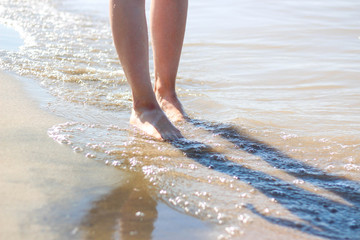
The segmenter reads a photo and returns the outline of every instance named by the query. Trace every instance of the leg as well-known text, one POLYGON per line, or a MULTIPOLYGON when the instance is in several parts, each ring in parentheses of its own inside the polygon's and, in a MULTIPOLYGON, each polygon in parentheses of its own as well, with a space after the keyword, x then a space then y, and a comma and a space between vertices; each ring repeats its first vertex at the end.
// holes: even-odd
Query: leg
POLYGON ((188 4, 188 0, 152 0, 151 9, 151 32, 154 55, 155 75, 155 93, 158 101, 161 107, 172 120, 180 120, 184 119, 185 115, 181 104, 177 97, 175 90, 175 84, 185 31, 188 4))
POLYGON ((169 140, 181 137, 180 133, 167 118, 157 102, 155 95, 152 89, 149 71, 148 40, 147 28, 145 12, 145 0, 110 0, 110 18, 114 41, 115 46, 127 78, 132 90, 133 104, 132 114, 130 119, 130 123, 140 129, 154 137, 169 140))

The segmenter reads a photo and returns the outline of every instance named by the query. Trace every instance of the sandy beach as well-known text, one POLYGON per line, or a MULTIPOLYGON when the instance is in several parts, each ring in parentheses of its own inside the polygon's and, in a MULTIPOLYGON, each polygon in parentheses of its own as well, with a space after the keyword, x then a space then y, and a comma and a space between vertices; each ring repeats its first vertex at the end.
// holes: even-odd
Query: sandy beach
MULTIPOLYGON (((1 155, 0 168, 0 207, 2 211, 0 218, 0 239, 85 239, 96 239, 114 234, 114 222, 110 222, 123 214, 116 213, 126 192, 130 192, 134 185, 127 182, 135 179, 136 185, 142 180, 126 173, 73 152, 70 148, 60 145, 47 136, 47 129, 57 123, 63 122, 66 120, 54 116, 40 109, 37 102, 28 96, 21 82, 13 76, 0 72, 0 107, 1 111, 0 126, 0 151, 1 155), (93 208, 99 205, 99 210, 93 208)), ((174 238, 181 239, 190 235, 194 238, 202 239, 209 228, 199 221, 176 212, 163 204, 158 204, 153 217, 156 225, 156 230, 150 229, 147 236, 154 235, 158 239, 165 239, 174 232, 174 228, 180 226, 184 231, 174 238)), ((149 207, 145 204, 142 209, 149 207)), ((129 221, 135 222, 128 216, 129 221)), ((126 205, 131 208, 131 203, 126 205)))
MULTIPOLYGON (((219 239, 223 240, 242 239, 360 239, 360 135, 359 66, 360 62, 359 27, 359 6, 355 0, 333 1, 278 1, 272 5, 264 2, 226 0, 220 4, 215 0, 190 1, 186 31, 176 83, 177 94, 190 121, 173 123, 187 140, 178 144, 154 140, 128 126, 133 103, 132 93, 114 45, 109 18, 108 2, 100 0, 51 0, 23 1, 1 0, 0 8, 0 239, 219 239)), ((155 75, 152 45, 149 41, 149 68, 152 81, 155 75)), ((151 1, 146 1, 145 15, 149 16, 151 1)))
POLYGON ((0 218, 0 239, 7 239, 52 239, 57 238, 56 234, 47 223, 51 222, 52 211, 59 211, 55 205, 59 202, 71 204, 69 198, 78 197, 89 191, 96 196, 102 193, 96 189, 106 185, 105 189, 114 187, 119 180, 117 171, 87 159, 56 143, 47 136, 47 128, 62 120, 50 115, 39 109, 35 101, 26 96, 20 83, 13 77, 4 73, 0 73, 1 86, 0 91, 0 107, 1 111, 0 126, 0 150, 1 154, 0 171, 0 187, 1 195, 0 204, 2 211, 0 218), (49 210, 50 205, 54 206, 53 210, 49 210))

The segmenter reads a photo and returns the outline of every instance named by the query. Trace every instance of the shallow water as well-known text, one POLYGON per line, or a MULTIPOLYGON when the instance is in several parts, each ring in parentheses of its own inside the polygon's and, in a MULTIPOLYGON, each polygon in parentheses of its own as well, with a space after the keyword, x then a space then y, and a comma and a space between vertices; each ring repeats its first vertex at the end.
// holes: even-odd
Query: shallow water
POLYGON ((131 104, 131 95, 112 43, 107 14, 107 5, 98 0, 88 2, 80 1, 15 1, 1 0, 0 5, 0 23, 13 28, 19 32, 25 43, 17 50, 0 49, 0 67, 36 80, 57 99, 46 101, 47 108, 70 121, 49 129, 49 135, 54 139, 93 159, 143 176, 148 183, 146 187, 154 198, 182 212, 217 225, 219 238, 245 238, 264 233, 277 238, 299 238, 360 239, 360 189, 359 185, 360 159, 360 86, 359 82, 360 46, 360 4, 356 1, 297 1, 291 0, 258 2, 226 0, 220 6, 217 0, 190 2, 188 25, 178 77, 178 92, 186 110, 193 120, 178 125, 188 140, 171 144, 154 141, 136 132, 127 125, 131 104))

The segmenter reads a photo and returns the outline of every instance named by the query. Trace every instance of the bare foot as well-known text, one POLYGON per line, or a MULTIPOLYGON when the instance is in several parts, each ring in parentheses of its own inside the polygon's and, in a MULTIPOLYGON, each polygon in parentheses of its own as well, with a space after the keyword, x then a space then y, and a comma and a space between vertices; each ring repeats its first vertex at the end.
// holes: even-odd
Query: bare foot
POLYGON ((135 111, 133 108, 130 120, 130 124, 141 130, 147 134, 157 139, 168 140, 176 140, 183 137, 180 132, 168 119, 164 113, 159 107, 154 109, 147 109, 140 111, 135 111))
POLYGON ((186 120, 187 116, 184 111, 182 105, 176 95, 177 94, 166 96, 161 96, 161 95, 157 93, 156 96, 158 102, 161 108, 166 114, 169 119, 174 122, 186 120))

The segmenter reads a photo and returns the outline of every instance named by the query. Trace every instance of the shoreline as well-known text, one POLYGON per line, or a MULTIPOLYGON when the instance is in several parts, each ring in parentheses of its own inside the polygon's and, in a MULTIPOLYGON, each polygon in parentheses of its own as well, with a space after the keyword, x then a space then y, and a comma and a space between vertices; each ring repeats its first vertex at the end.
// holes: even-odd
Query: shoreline
MULTIPOLYGON (((0 206, 2 210, 0 217, 0 239, 7 239, 38 239, 61 239, 65 238, 82 239, 85 235, 87 239, 108 235, 110 231, 114 231, 114 222, 102 222, 104 217, 111 218, 115 214, 117 218, 121 218, 123 224, 129 221, 121 215, 128 214, 121 211, 118 203, 129 190, 136 189, 137 185, 129 184, 130 180, 136 179, 136 183, 141 185, 146 184, 142 178, 87 158, 52 140, 47 134, 47 128, 67 120, 40 109, 38 101, 31 97, 25 87, 36 93, 39 86, 26 86, 31 83, 23 83, 15 76, 0 71, 0 107, 2 114, 0 121, 0 151, 2 160, 0 164, 0 206)), ((155 207, 150 204, 141 207, 145 212, 154 212, 152 222, 153 227, 149 233, 154 239, 166 239, 170 237, 177 239, 191 238, 196 239, 209 239, 209 235, 214 232, 214 226, 202 221, 175 211, 163 203, 152 200, 155 207)), ((127 200, 124 205, 137 212, 136 205, 127 200)))
POLYGON ((49 226, 44 225, 41 218, 52 215, 52 212, 44 212, 47 206, 62 200, 70 193, 75 197, 79 197, 85 193, 89 187, 96 188, 109 188, 101 186, 113 186, 118 180, 117 171, 94 161, 88 159, 55 142, 47 136, 47 129, 56 123, 60 123, 62 119, 51 115, 39 109, 36 101, 27 96, 20 81, 4 72, 0 72, 1 85, 0 90, 0 107, 2 114, 0 121, 0 149, 2 161, 0 163, 0 187, 1 195, 0 204, 2 211, 0 218, 0 239, 21 239, 25 236, 30 236, 34 239, 53 239, 57 233, 52 232, 49 226), (86 181, 86 186, 80 186, 86 181))
MULTIPOLYGON (((84 0, 66 1, 17 1, 3 0, 0 7, 0 71, 10 71, 0 76, 0 192, 1 196, 0 239, 197 239, 294 239, 353 238, 360 235, 360 229, 353 224, 360 221, 360 177, 360 130, 358 68, 358 29, 353 17, 358 15, 352 1, 313 3, 294 1, 263 7, 254 2, 228 1, 220 6, 216 1, 197 1, 189 5, 186 34, 177 79, 177 93, 188 115, 194 118, 194 124, 187 122, 177 125, 189 142, 179 147, 163 142, 154 141, 129 127, 129 117, 132 103, 131 91, 113 45, 108 17, 108 5, 99 0, 86 4, 84 0)), ((154 78, 152 52, 149 45, 149 63, 152 81, 154 78)))

